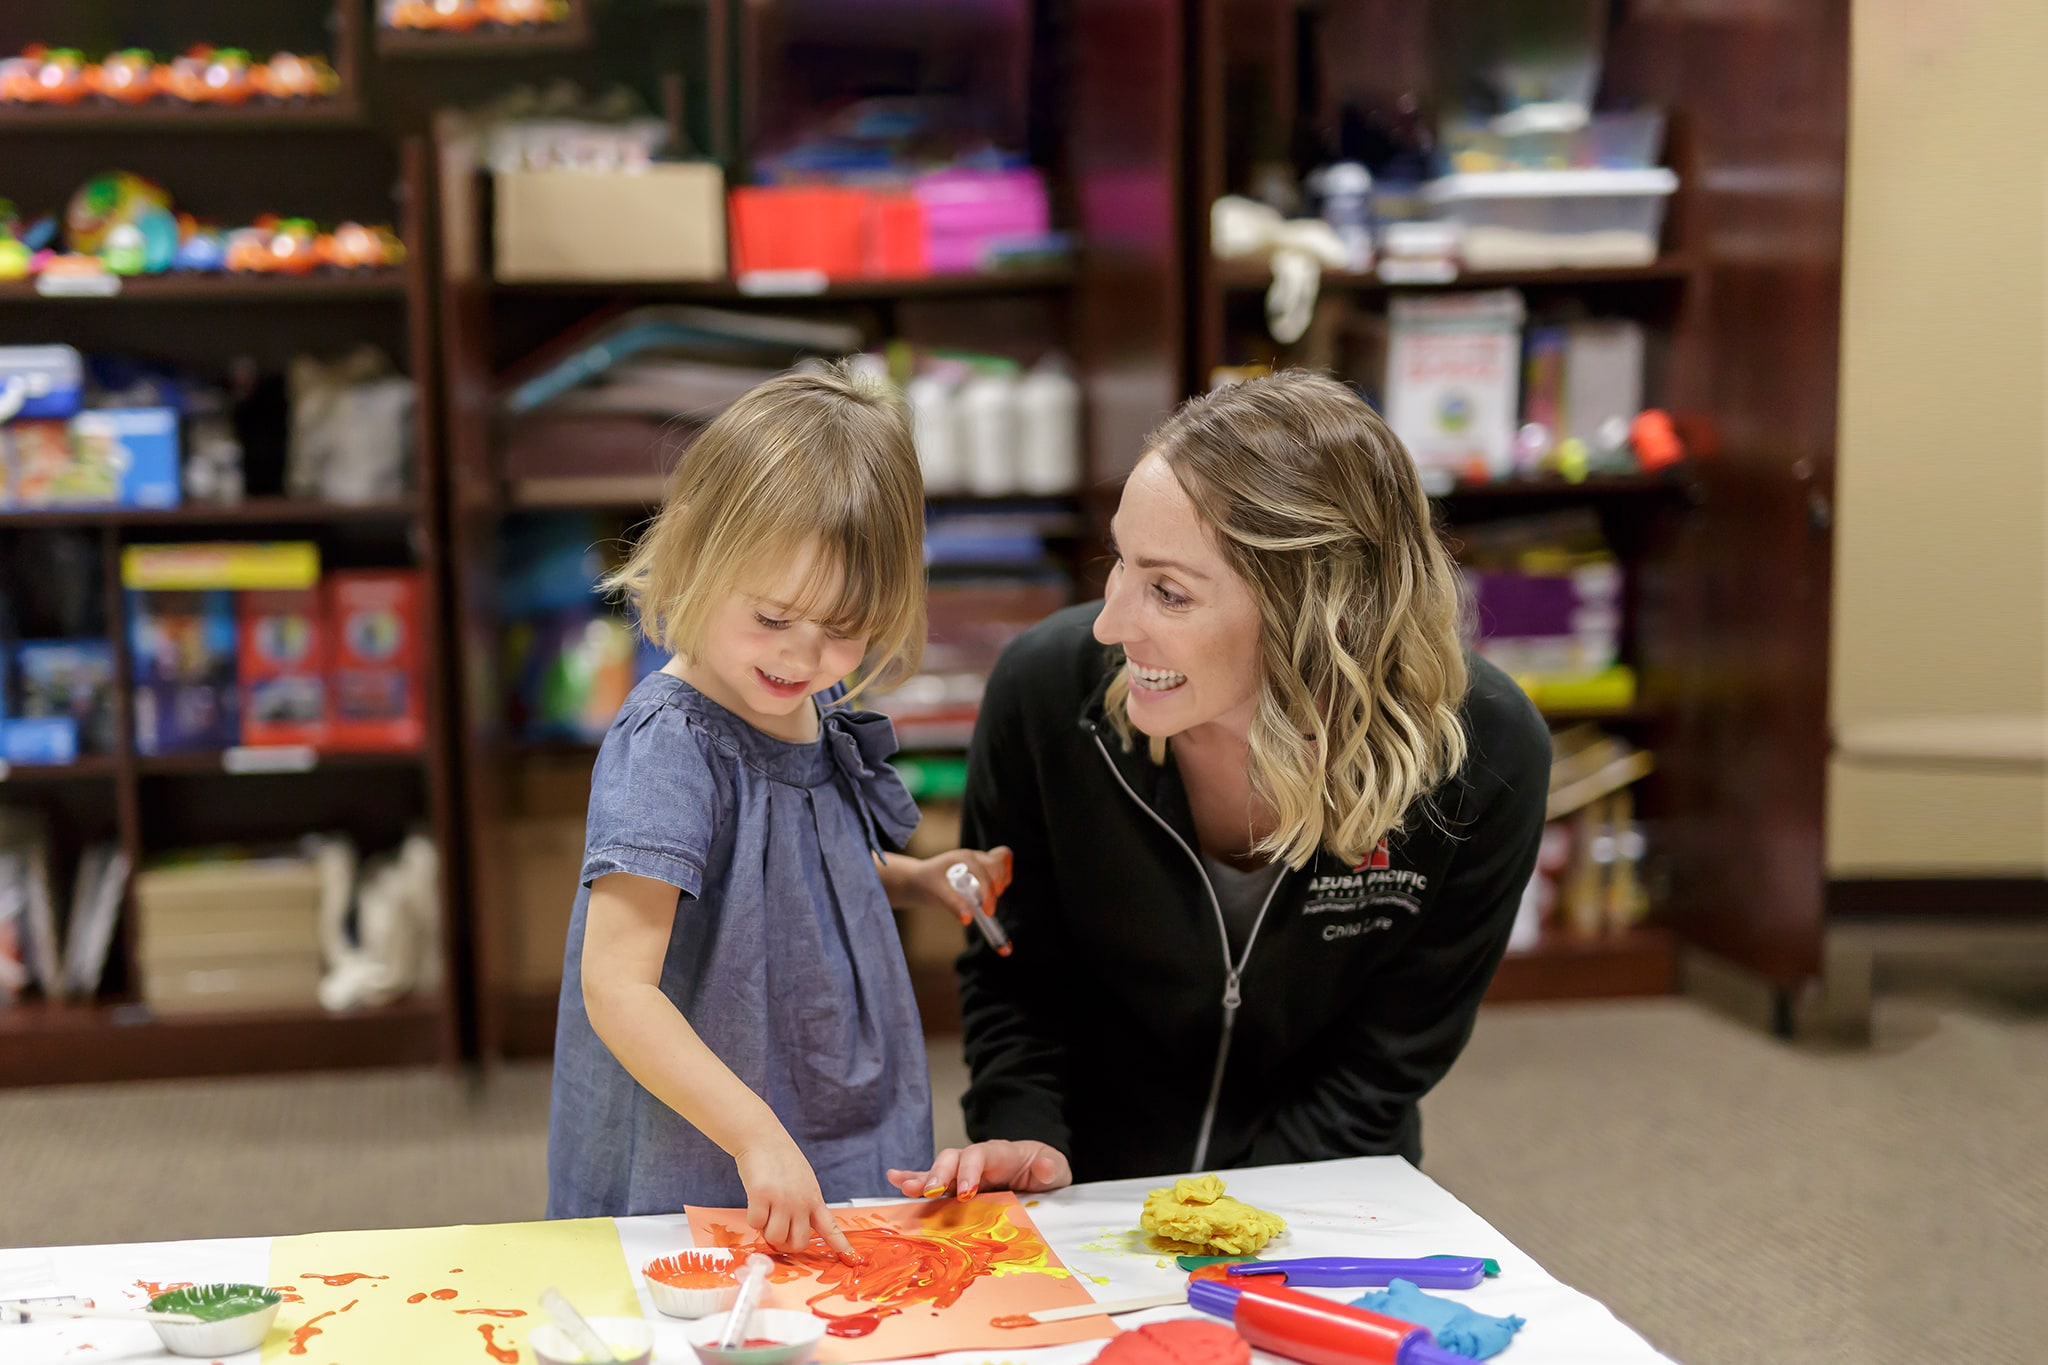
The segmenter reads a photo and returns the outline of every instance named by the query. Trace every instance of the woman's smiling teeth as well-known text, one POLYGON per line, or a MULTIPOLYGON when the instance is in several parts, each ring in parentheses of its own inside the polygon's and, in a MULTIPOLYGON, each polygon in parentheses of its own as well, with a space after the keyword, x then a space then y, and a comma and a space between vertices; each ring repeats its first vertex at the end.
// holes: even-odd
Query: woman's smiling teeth
POLYGON ((1136 687, 1149 692, 1165 692, 1173 690, 1186 682, 1186 675, 1175 671, 1145 667, 1127 659, 1127 668, 1132 682, 1136 687))

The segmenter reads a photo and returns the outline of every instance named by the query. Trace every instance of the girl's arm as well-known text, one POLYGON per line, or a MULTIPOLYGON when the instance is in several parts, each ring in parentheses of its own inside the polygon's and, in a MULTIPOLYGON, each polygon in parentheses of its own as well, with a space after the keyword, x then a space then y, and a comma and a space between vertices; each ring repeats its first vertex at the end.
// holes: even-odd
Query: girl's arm
POLYGON ((814 1229, 844 1259, 855 1255, 826 1207, 814 1171, 767 1103, 734 1074, 704 1043, 659 985, 676 913, 679 892, 673 884, 625 873, 610 873, 593 881, 587 906, 580 980, 586 1011, 594 1031, 634 1079, 733 1157, 749 1199, 748 1223, 778 1250, 799 1251, 809 1247, 814 1229))
POLYGON ((965 863, 983 886, 983 910, 993 915, 997 899, 1011 880, 1011 853, 1007 847, 999 847, 984 851, 962 848, 924 860, 893 852, 875 855, 879 875, 891 907, 906 909, 925 907, 940 909, 959 918, 963 926, 971 923, 972 906, 946 882, 946 870, 954 864, 965 863))

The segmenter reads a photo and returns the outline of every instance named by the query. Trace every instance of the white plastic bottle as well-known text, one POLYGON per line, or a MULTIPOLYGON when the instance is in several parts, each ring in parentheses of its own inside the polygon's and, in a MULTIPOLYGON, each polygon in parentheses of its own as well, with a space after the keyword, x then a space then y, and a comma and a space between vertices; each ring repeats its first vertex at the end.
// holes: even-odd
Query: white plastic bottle
POLYGON ((914 443, 927 494, 959 493, 964 485, 964 454, 955 377, 941 369, 917 374, 906 384, 905 397, 912 421, 914 443))
POLYGON ((1024 492, 1043 495, 1071 493, 1078 489, 1082 480, 1079 385, 1068 372, 1064 358, 1052 354, 1042 360, 1018 385, 1018 484, 1024 492))
POLYGON ((967 490, 981 496, 1001 496, 1017 492, 1018 380, 1008 371, 990 370, 977 373, 962 386, 958 397, 967 490))

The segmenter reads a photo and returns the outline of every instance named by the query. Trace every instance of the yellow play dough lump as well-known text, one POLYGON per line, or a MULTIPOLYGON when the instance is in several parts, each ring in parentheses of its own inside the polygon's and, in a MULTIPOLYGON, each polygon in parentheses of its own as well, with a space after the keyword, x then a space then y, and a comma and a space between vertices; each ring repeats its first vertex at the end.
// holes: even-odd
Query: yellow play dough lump
POLYGON ((1239 1255, 1256 1252, 1287 1228, 1283 1219, 1227 1196, 1223 1180, 1213 1174, 1178 1180, 1172 1187, 1153 1190, 1146 1199, 1140 1221, 1141 1229, 1156 1236, 1185 1246, 1192 1252, 1239 1255))

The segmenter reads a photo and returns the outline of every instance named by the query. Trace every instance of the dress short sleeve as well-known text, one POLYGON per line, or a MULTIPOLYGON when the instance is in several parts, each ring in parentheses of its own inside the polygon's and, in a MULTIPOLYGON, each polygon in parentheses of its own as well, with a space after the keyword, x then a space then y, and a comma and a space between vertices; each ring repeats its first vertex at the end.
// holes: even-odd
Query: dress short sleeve
POLYGON ((612 725, 601 748, 593 771, 581 882, 585 887, 609 873, 622 872, 671 884, 694 898, 701 894, 704 871, 721 814, 722 797, 705 739, 682 709, 659 703, 629 704, 612 725))

